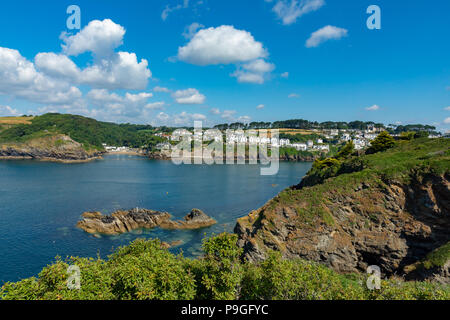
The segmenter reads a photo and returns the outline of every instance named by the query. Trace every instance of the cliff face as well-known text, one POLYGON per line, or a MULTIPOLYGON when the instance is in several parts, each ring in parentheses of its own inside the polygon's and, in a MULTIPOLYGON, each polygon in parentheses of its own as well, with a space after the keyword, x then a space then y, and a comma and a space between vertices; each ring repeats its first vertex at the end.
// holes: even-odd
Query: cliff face
POLYGON ((170 213, 144 209, 133 209, 126 211, 117 211, 109 215, 105 216, 98 212, 87 212, 82 215, 83 219, 77 223, 78 227, 89 233, 96 233, 113 235, 128 232, 137 229, 151 229, 156 227, 160 227, 164 229, 195 229, 207 227, 216 224, 216 221, 208 216, 199 209, 193 209, 189 214, 184 217, 184 220, 176 221, 171 220, 170 213))
POLYGON ((378 185, 358 184, 351 192, 344 194, 330 192, 329 202, 317 205, 317 210, 323 212, 316 217, 305 218, 299 208, 308 206, 302 198, 300 189, 285 191, 297 200, 293 203, 287 204, 276 199, 248 216, 238 220, 235 231, 239 236, 239 245, 244 248, 246 258, 252 261, 264 259, 268 249, 281 251, 286 258, 298 257, 324 263, 339 272, 352 272, 365 271, 369 265, 379 265, 385 274, 403 273, 405 267, 425 257, 428 253, 449 241, 450 219, 450 185, 448 176, 427 176, 420 182, 416 181, 409 185, 390 184, 378 185))
MULTIPOLYGON (((448 270, 449 264, 446 260, 432 272, 432 268, 422 269, 421 275, 411 266, 426 257, 429 253, 450 241, 450 178, 447 162, 442 162, 447 166, 444 173, 410 171, 408 178, 398 179, 391 179, 379 173, 364 171, 354 174, 347 174, 332 178, 313 186, 304 187, 300 185, 284 191, 261 208, 238 220, 235 230, 239 237, 238 243, 244 250, 245 259, 256 261, 264 259, 268 250, 281 251, 286 258, 302 258, 326 264, 338 272, 365 272, 368 265, 378 265, 385 275, 408 274, 412 278, 427 278, 440 277, 441 282, 450 282, 448 270)), ((448 257, 448 250, 442 254, 448 257)))
POLYGON ((86 151, 81 144, 73 140, 69 137, 61 134, 56 135, 51 135, 39 138, 33 139, 24 143, 5 143, 0 145, 0 158, 9 159, 35 159, 61 161, 88 161, 100 157, 104 152, 96 151, 86 151))

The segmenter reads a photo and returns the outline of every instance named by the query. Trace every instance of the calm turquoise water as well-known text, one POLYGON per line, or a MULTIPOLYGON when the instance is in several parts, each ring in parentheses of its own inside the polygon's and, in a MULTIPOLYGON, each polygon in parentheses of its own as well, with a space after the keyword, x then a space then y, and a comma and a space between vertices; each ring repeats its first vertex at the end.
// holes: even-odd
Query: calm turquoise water
POLYGON ((196 256, 199 252, 201 241, 205 235, 233 230, 236 219, 261 206, 283 189, 298 182, 310 167, 310 163, 280 163, 279 173, 275 176, 260 176, 259 166, 241 165, 221 165, 207 166, 187 165, 177 166, 168 161, 154 161, 140 157, 121 155, 111 155, 102 160, 79 164, 66 164, 29 161, 0 161, 0 285, 4 281, 16 281, 22 278, 35 275, 57 256, 107 256, 114 249, 140 237, 152 238, 157 237, 164 241, 183 240, 183 245, 172 250, 177 253, 181 248, 186 256, 196 256), (83 212, 93 210, 109 213, 116 209, 140 207, 170 212, 176 218, 182 218, 193 208, 199 208, 217 220, 218 224, 209 228, 195 231, 169 231, 158 229, 148 230, 117 236, 94 237, 76 228, 76 224, 83 212))

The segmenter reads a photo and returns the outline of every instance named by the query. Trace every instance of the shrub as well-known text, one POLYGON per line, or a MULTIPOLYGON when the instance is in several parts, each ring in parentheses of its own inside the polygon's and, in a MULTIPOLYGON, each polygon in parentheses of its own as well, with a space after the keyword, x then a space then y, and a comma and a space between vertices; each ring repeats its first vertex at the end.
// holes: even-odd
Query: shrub
POLYGON ((343 276, 337 274, 324 266, 318 264, 297 259, 295 260, 283 260, 279 252, 271 252, 267 260, 258 265, 247 264, 242 287, 242 299, 255 300, 261 299, 268 300, 313 300, 336 299, 364 299, 364 289, 356 281, 348 279, 343 276))
POLYGON ((371 154, 387 150, 395 146, 395 142, 394 138, 385 131, 383 131, 372 141, 371 142, 371 146, 367 151, 368 154, 371 154))
POLYGON ((341 148, 341 149, 336 156, 336 159, 345 159, 347 158, 354 152, 355 148, 353 141, 349 141, 345 146, 341 148))
MULTIPOLYGON (((368 275, 341 275, 323 265, 298 259, 284 260, 279 252, 270 252, 267 259, 259 263, 242 262, 239 258, 243 251, 236 246, 237 235, 224 233, 203 241, 204 257, 192 260, 186 259, 181 255, 175 255, 162 248, 160 240, 136 240, 128 246, 120 248, 105 261, 101 259, 85 258, 70 258, 64 261, 59 258, 40 272, 38 278, 33 277, 14 283, 6 283, 0 290, 0 300, 76 300, 161 299, 169 300, 212 299, 235 299, 252 300, 263 299, 288 300, 375 299, 379 300, 390 299, 450 299, 450 291, 448 286, 427 282, 406 282, 402 280, 382 280, 380 290, 368 290, 365 282, 368 275), (70 290, 67 286, 68 275, 67 271, 68 265, 77 265, 81 272, 81 290, 70 290)), ((439 257, 433 260, 441 261, 442 252, 448 252, 448 244, 433 255, 439 257)))
POLYGON ((138 239, 128 246, 120 248, 118 251, 109 257, 108 265, 112 278, 112 292, 117 299, 160 300, 180 300, 193 299, 195 295, 195 283, 192 275, 185 267, 186 263, 182 255, 175 256, 168 251, 161 248, 161 242, 157 240, 146 241, 142 239, 138 239))
POLYGON ((203 249, 205 256, 198 260, 191 261, 191 269, 194 273, 197 285, 197 299, 229 300, 238 298, 240 290, 240 286, 243 270, 240 260, 242 250, 236 245, 237 239, 237 235, 233 234, 223 233, 219 235, 203 241, 203 249))

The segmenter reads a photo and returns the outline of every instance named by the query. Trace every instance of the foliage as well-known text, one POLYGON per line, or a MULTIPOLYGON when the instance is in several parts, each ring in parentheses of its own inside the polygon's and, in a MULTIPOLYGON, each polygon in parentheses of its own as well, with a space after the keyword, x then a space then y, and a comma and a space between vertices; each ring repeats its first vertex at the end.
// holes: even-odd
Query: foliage
POLYGON ((426 268, 426 269, 430 269, 434 267, 441 267, 445 265, 450 259, 450 242, 448 242, 448 243, 436 249, 427 255, 425 259, 422 263, 422 266, 426 268))
POLYGON ((385 131, 383 131, 372 141, 371 142, 371 146, 367 151, 368 154, 371 154, 383 151, 385 151, 395 146, 395 142, 394 138, 385 131))
POLYGON ((315 153, 308 151, 298 150, 292 147, 282 147, 280 148, 279 149, 279 157, 282 158, 286 158, 294 156, 294 157, 305 158, 312 158, 318 155, 315 153))
POLYGON ((197 299, 231 300, 239 297, 239 286, 241 281, 243 270, 240 260, 242 250, 236 246, 237 239, 237 235, 232 235, 224 233, 203 241, 203 250, 206 255, 198 260, 194 260, 191 265, 197 284, 197 299))
POLYGON ((114 146, 125 146, 137 148, 158 143, 155 139, 152 134, 154 130, 151 126, 147 125, 118 124, 96 121, 96 120, 76 115, 49 113, 32 119, 30 124, 19 124, 1 132, 0 135, 0 142, 25 142, 45 133, 59 133, 68 135, 74 140, 88 147, 94 147, 98 149, 102 149, 102 143, 114 146))
POLYGON ((436 127, 434 126, 428 125, 414 124, 410 124, 408 125, 399 125, 394 127, 396 128, 391 131, 394 133, 399 134, 405 132, 414 132, 418 133, 425 132, 427 135, 431 133, 431 134, 435 133, 436 127))
POLYGON ((6 283, 0 291, 0 297, 7 300, 19 299, 24 300, 70 300, 151 299, 193 299, 195 291, 195 285, 191 275, 185 267, 185 259, 181 256, 176 256, 161 248, 160 240, 153 240, 147 241, 140 239, 126 247, 120 248, 106 261, 100 259, 70 258, 66 261, 57 258, 55 263, 44 268, 37 278, 26 279, 16 283, 6 283), (67 287, 69 265, 75 265, 80 268, 81 290, 72 290, 67 287))
POLYGON ((245 300, 276 299, 316 300, 334 299, 450 299, 450 291, 448 287, 426 282, 407 282, 396 280, 382 280, 381 290, 368 290, 365 284, 367 275, 341 275, 322 265, 298 259, 290 260, 283 259, 280 253, 272 252, 266 260, 259 263, 242 262, 239 258, 241 251, 236 245, 236 235, 224 233, 203 241, 204 256, 194 260, 185 259, 180 255, 175 255, 162 248, 159 240, 136 240, 128 246, 120 248, 105 261, 101 259, 71 257, 64 262, 59 258, 52 264, 44 268, 37 278, 32 277, 15 283, 6 283, 0 290, 0 299, 7 300, 90 300, 179 299, 183 300, 200 299, 240 299, 245 300), (81 285, 79 290, 67 288, 67 269, 70 264, 80 267, 81 285))
POLYGON ((192 299, 195 294, 195 285, 191 274, 185 267, 185 260, 182 255, 176 256, 166 250, 162 249, 160 241, 156 240, 146 241, 141 239, 135 241, 129 246, 120 248, 119 250, 109 257, 108 265, 112 279, 112 294, 119 299, 136 300, 155 300, 153 299, 163 300, 192 299))
POLYGON ((230 124, 220 124, 213 127, 220 130, 233 129, 275 129, 279 128, 296 129, 349 129, 366 130, 370 126, 375 126, 380 128, 384 128, 383 124, 370 121, 366 122, 361 121, 343 122, 338 122, 328 121, 320 123, 316 121, 310 121, 302 119, 292 119, 290 120, 279 121, 271 122, 253 122, 246 124, 238 122, 230 124))
POLYGON ((268 259, 257 265, 247 264, 243 281, 242 294, 246 299, 253 300, 312 300, 335 299, 360 299, 364 297, 364 288, 355 281, 351 281, 327 268, 321 265, 315 263, 302 260, 283 260, 279 252, 270 252, 268 259))
POLYGON ((350 140, 345 146, 340 149, 336 156, 336 159, 345 159, 349 157, 354 151, 355 150, 355 146, 352 140, 350 140))
POLYGON ((400 133, 399 140, 407 140, 409 141, 414 139, 416 134, 416 132, 411 131, 409 132, 404 132, 400 133))

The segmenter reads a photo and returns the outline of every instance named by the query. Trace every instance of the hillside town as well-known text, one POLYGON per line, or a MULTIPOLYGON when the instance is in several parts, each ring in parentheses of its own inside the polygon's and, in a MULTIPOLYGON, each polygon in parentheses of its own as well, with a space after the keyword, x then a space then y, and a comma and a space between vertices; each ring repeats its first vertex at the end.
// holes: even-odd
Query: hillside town
MULTIPOLYGON (((348 142, 353 141, 356 150, 361 150, 370 146, 370 141, 376 138, 378 134, 385 128, 370 126, 365 130, 351 129, 312 129, 305 137, 313 135, 319 137, 315 139, 309 139, 304 142, 295 142, 288 138, 281 138, 250 135, 242 130, 231 130, 227 135, 213 137, 216 142, 223 142, 228 145, 233 144, 245 144, 250 145, 261 144, 265 144, 281 148, 293 148, 298 151, 321 152, 329 153, 331 145, 336 145, 348 142)), ((180 139, 168 134, 159 132, 154 135, 168 140, 158 144, 156 148, 162 150, 166 150, 171 148, 169 141, 177 141, 180 139)), ((204 141, 204 135, 200 134, 192 135, 189 131, 185 131, 185 139, 190 142, 195 141, 204 141)))
MULTIPOLYGON (((186 129, 180 129, 176 130, 171 133, 161 128, 156 128, 152 135, 159 140, 153 145, 152 149, 168 152, 182 139, 189 142, 200 142, 205 146, 213 141, 223 143, 226 145, 240 144, 251 145, 258 145, 263 144, 279 148, 291 149, 297 152, 322 153, 329 154, 334 146, 334 150, 345 143, 352 141, 354 145, 355 150, 363 150, 369 147, 372 140, 376 138, 378 134, 386 130, 396 130, 395 126, 391 125, 387 127, 374 125, 368 125, 363 129, 356 129, 352 128, 340 129, 324 129, 312 128, 308 130, 300 129, 287 129, 279 128, 277 135, 272 136, 275 129, 266 129, 246 130, 241 128, 224 130, 220 131, 222 134, 211 135, 209 131, 205 130, 197 131, 193 132, 186 129)), ((103 143, 103 146, 108 153, 119 153, 136 152, 136 149, 132 149, 124 146, 111 146, 103 143)), ((434 133, 428 132, 428 138, 438 138, 442 136, 438 133, 434 133)), ((401 136, 402 132, 399 133, 391 132, 392 136, 397 137, 401 136)), ((142 149, 146 149, 143 145, 142 149)))

